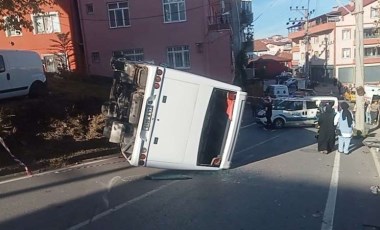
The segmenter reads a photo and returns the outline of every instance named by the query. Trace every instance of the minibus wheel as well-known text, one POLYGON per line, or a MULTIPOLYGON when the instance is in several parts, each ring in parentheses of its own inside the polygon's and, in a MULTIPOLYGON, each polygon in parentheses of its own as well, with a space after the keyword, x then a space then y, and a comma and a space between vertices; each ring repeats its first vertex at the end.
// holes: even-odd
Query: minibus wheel
POLYGON ((275 128, 283 128, 285 124, 284 120, 280 118, 276 118, 278 119, 275 119, 273 123, 274 123, 275 128))

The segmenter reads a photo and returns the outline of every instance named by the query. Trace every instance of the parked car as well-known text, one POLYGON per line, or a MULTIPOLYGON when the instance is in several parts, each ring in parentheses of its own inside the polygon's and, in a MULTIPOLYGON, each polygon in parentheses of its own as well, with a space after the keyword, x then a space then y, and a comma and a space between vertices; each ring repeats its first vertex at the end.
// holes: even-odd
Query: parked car
POLYGON ((284 84, 287 80, 291 78, 291 76, 287 75, 278 75, 277 77, 276 75, 276 80, 277 84, 284 84))
POLYGON ((316 96, 316 92, 312 89, 298 89, 297 91, 293 93, 293 96, 296 97, 314 96, 316 96))
POLYGON ((46 77, 44 73, 42 62, 40 56, 36 52, 23 50, 0 50, 0 99, 29 95, 30 97, 34 97, 42 95, 46 92, 46 77))
POLYGON ((265 95, 269 96, 273 98, 282 97, 289 97, 289 90, 287 86, 285 85, 269 85, 266 89, 265 91, 265 95))
POLYGON ((355 88, 351 88, 350 90, 348 87, 343 95, 344 99, 350 102, 355 102, 356 100, 356 90, 355 88))
POLYGON ((289 86, 295 84, 293 85, 297 85, 297 79, 293 78, 290 78, 284 82, 285 85, 289 87, 289 86))

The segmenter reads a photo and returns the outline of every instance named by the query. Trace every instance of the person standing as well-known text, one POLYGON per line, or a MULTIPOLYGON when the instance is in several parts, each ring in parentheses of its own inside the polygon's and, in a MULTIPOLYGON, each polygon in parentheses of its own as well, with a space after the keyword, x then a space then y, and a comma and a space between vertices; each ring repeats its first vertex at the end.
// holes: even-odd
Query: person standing
POLYGON ((335 112, 331 105, 327 104, 324 109, 324 111, 320 116, 318 120, 319 129, 318 142, 318 150, 320 153, 327 154, 332 151, 334 150, 335 142, 335 129, 334 122, 335 112))
POLYGON ((377 123, 378 111, 378 103, 377 101, 373 101, 370 106, 371 107, 370 110, 371 124, 373 124, 377 123))
POLYGON ((355 125, 352 113, 349 110, 349 105, 345 102, 340 103, 341 111, 336 114, 334 120, 334 124, 337 128, 339 130, 338 135, 338 152, 341 153, 348 155, 349 151, 349 148, 353 132, 353 127, 354 129, 355 125))
POLYGON ((372 123, 371 114, 371 107, 368 102, 365 102, 365 119, 367 124, 371 124, 372 123))
POLYGON ((272 119, 271 121, 272 114, 272 100, 269 95, 265 101, 265 108, 266 114, 265 112, 267 123, 266 121, 266 126, 267 128, 271 128, 272 126, 272 119))

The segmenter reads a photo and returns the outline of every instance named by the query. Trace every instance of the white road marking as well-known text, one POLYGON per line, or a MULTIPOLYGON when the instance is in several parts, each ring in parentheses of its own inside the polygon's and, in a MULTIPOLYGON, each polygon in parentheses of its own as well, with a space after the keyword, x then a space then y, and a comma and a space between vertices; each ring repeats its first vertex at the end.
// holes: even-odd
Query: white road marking
POLYGON ((335 209, 336 201, 338 186, 339 177, 340 159, 341 153, 337 152, 336 150, 334 164, 332 172, 328 196, 324 212, 322 223, 321 230, 332 230, 333 228, 334 215, 335 209))
POLYGON ((28 175, 30 176, 25 176, 17 178, 6 180, 4 181, 0 181, 0 185, 13 182, 26 179, 33 177, 32 175, 28 175))
POLYGON ((278 136, 275 136, 264 141, 258 143, 254 145, 244 149, 237 152, 234 153, 237 154, 238 154, 252 149, 258 146, 266 143, 270 141, 279 137, 281 135, 276 135, 278 136))
POLYGON ((78 168, 88 165, 95 164, 109 160, 115 159, 119 157, 112 157, 110 158, 102 159, 94 161, 84 163, 71 166, 54 170, 52 170, 40 173, 34 174, 30 176, 25 176, 17 178, 7 180, 3 181, 0 181, 0 185, 17 181, 27 179, 38 176, 41 176, 54 173, 59 173, 66 170, 78 168))
POLYGON ((374 161, 377 171, 379 177, 380 179, 380 167, 379 158, 375 155, 377 155, 375 148, 370 148, 371 154, 372 152, 372 156, 374 160, 374 161))
POLYGON ((252 123, 241 127, 239 128, 242 129, 247 128, 258 124, 256 123, 252 123))
POLYGON ((132 199, 124 203, 118 205, 112 208, 98 214, 92 217, 92 218, 82 222, 67 229, 70 230, 76 230, 81 228, 91 223, 115 212, 130 205, 156 193, 165 188, 179 181, 173 181, 169 183, 161 186, 156 189, 153 190, 132 199))

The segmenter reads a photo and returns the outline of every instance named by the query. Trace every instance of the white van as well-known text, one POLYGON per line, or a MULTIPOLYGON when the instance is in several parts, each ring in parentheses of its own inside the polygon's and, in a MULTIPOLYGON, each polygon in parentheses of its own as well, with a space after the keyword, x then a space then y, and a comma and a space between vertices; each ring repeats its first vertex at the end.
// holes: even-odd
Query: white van
MULTIPOLYGON (((338 100, 336 97, 326 96, 310 96, 312 97, 292 98, 285 98, 273 104, 272 116, 271 118, 273 123, 276 128, 281 128, 285 126, 314 126, 318 120, 318 116, 321 108, 328 102, 333 107, 335 111, 338 111, 338 100)), ((265 124, 266 120, 265 114, 265 110, 263 110, 258 112, 257 118, 257 122, 265 124)))
POLYGON ((372 99, 374 95, 380 95, 380 86, 378 85, 366 85, 364 86, 365 92, 364 98, 367 102, 371 103, 372 99))
POLYGON ((0 99, 8 98, 12 97, 28 95, 32 97, 38 96, 45 92, 46 88, 46 77, 44 73, 42 62, 40 57, 37 53, 32 51, 16 50, 0 50, 0 99))
POLYGON ((289 97, 289 90, 287 86, 286 85, 282 85, 278 84, 276 85, 269 85, 266 89, 265 91, 265 95, 269 96, 273 98, 284 97, 289 97))

